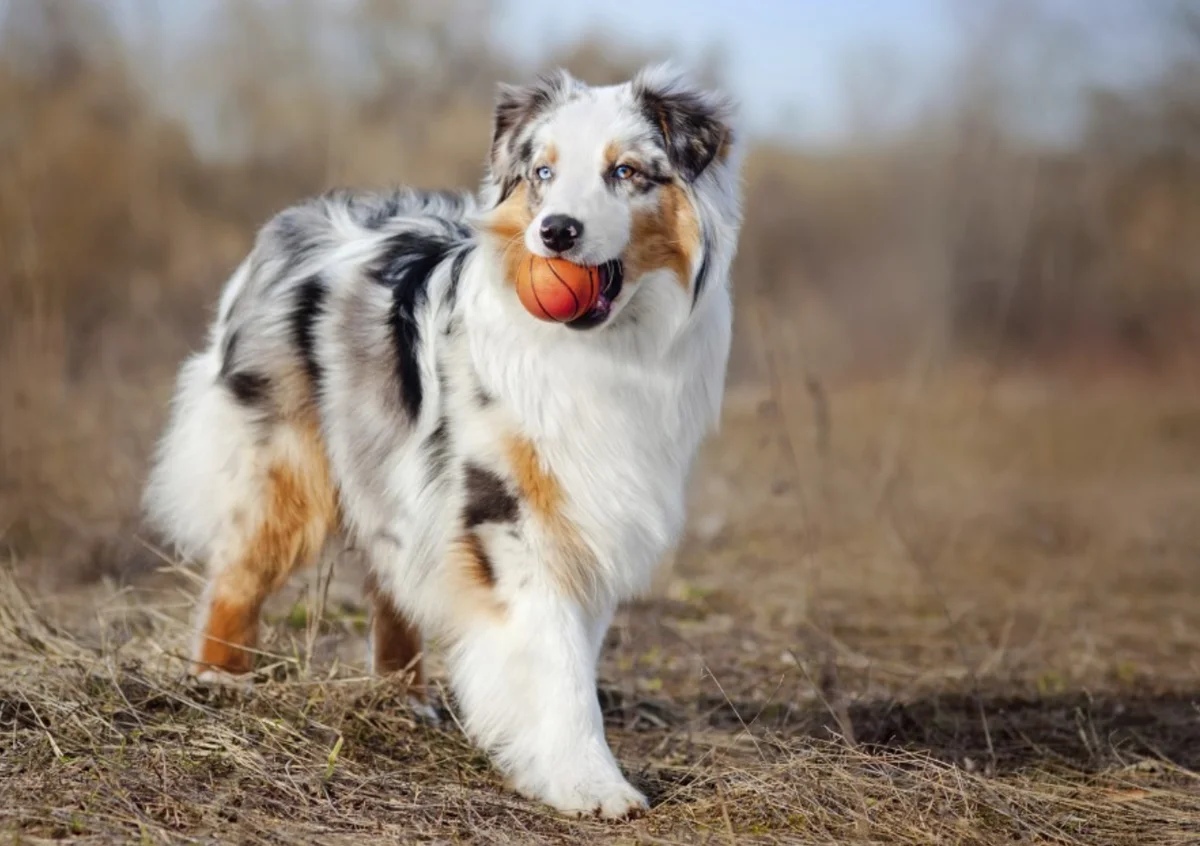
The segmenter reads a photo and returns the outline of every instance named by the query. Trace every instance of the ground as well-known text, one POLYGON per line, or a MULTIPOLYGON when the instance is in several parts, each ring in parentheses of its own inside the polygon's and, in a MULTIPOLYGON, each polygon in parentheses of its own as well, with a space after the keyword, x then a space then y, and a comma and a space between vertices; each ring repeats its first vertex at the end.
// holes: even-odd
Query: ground
POLYGON ((711 442, 696 473, 689 534, 652 597, 620 613, 602 660, 600 691, 616 756, 653 803, 647 816, 627 823, 569 822, 506 791, 484 758, 464 741, 445 698, 438 726, 416 718, 397 684, 366 679, 361 668, 363 612, 354 563, 343 561, 288 589, 270 608, 260 681, 248 690, 197 685, 182 674, 196 570, 161 553, 161 570, 77 584, 48 576, 46 563, 14 558, 0 589, 0 829, 11 842, 271 843, 456 842, 535 843, 1183 843, 1200 841, 1200 401, 1194 375, 1106 375, 961 366, 915 369, 903 380, 781 378, 731 389, 721 434, 711 442))

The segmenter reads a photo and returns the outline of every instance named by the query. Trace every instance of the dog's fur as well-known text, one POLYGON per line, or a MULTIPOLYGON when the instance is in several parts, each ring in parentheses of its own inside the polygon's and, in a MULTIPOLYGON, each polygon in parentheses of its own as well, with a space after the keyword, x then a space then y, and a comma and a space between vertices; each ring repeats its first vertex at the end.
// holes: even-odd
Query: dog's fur
POLYGON ((251 670, 260 609, 267 597, 336 537, 365 552, 372 574, 372 656, 376 672, 419 668, 420 634, 442 639, 464 725, 519 790, 565 812, 618 817, 645 807, 644 797, 625 781, 606 743, 594 685, 597 656, 617 603, 642 592, 683 528, 686 480, 700 441, 717 423, 731 334, 729 272, 741 219, 736 154, 728 102, 656 67, 621 86, 589 87, 561 72, 500 92, 487 174, 479 197, 445 193, 331 194, 285 211, 269 223, 223 293, 208 347, 182 367, 172 414, 146 493, 147 514, 186 554, 207 561, 209 577, 199 616, 194 668, 237 674, 251 670), (606 312, 572 327, 538 321, 521 308, 513 286, 513 266, 529 253, 550 256, 537 233, 551 213, 572 215, 586 230, 566 259, 623 268, 623 283, 606 312))

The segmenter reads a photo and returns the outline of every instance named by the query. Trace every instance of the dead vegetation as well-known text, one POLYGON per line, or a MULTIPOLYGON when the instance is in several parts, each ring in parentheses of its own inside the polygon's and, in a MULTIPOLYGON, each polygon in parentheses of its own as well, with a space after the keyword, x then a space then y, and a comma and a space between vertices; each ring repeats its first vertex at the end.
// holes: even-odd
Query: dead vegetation
MULTIPOLYGON (((246 692, 197 686, 182 674, 193 577, 140 533, 135 502, 178 361, 199 339, 219 286, 262 220, 278 207, 331 184, 471 185, 483 159, 493 81, 522 76, 487 38, 488 7, 470 2, 214 3, 211 19, 183 43, 162 39, 161 4, 146 0, 136 28, 120 34, 105 3, 10 0, 0 36, 0 640, 0 830, 14 842, 612 842, 1189 843, 1200 837, 1200 577, 1200 390, 1194 356, 1200 260, 1200 60, 1181 16, 1179 63, 1138 90, 1092 92, 1087 131, 1072 146, 1035 144, 1003 120, 1007 80, 986 49, 968 57, 958 90, 911 131, 866 136, 853 148, 819 153, 759 144, 747 165, 748 221, 737 270, 739 326, 724 428, 696 474, 691 530, 660 592, 620 617, 602 664, 602 696, 616 753, 655 804, 648 818, 621 826, 566 822, 505 792, 485 761, 464 742, 445 701, 437 727, 418 721, 395 687, 364 678, 359 663, 364 612, 355 562, 339 562, 325 599, 314 576, 271 606, 261 684, 246 692)), ((562 57, 585 78, 616 80, 639 60, 590 42, 562 57)))
POLYGON ((601 694, 616 754, 655 803, 646 819, 626 824, 570 823, 512 796, 456 728, 451 702, 442 701, 440 726, 418 721, 397 686, 364 678, 359 660, 365 615, 353 562, 340 562, 323 603, 321 573, 277 599, 270 608, 259 684, 247 691, 202 687, 185 679, 186 618, 196 584, 174 566, 122 588, 114 582, 30 596, 6 579, 0 613, 0 729, 6 738, 0 823, 20 841, 347 843, 369 836, 395 842, 1011 842, 1181 844, 1194 841, 1200 806, 1195 554, 1200 536, 1188 514, 1200 491, 1200 402, 1140 386, 1081 391, 1032 377, 1007 377, 989 390, 982 419, 977 375, 943 373, 923 387, 921 407, 909 410, 889 385, 831 390, 829 447, 823 458, 813 446, 811 417, 792 418, 790 446, 780 437, 779 410, 769 392, 740 390, 731 395, 724 436, 706 456, 690 537, 662 594, 623 613, 603 657, 601 694), (1103 449, 1076 444, 1082 420, 1105 421, 1090 434, 1103 449))

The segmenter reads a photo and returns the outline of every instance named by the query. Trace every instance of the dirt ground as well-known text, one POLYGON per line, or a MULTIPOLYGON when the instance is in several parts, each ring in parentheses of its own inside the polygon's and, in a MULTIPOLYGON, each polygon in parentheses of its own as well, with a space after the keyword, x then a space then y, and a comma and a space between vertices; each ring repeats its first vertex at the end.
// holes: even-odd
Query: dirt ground
POLYGON ((9 842, 330 844, 371 842, 620 843, 1196 843, 1200 838, 1200 396, 1194 373, 1136 379, 1024 374, 961 366, 879 381, 747 383, 730 390, 724 424, 696 472, 690 532, 655 595, 620 614, 601 662, 601 694, 616 755, 654 806, 645 818, 623 824, 566 821, 507 792, 484 758, 464 741, 445 696, 437 726, 415 718, 397 684, 365 679, 361 665, 364 616, 355 562, 339 561, 289 588, 270 608, 259 684, 246 691, 202 687, 182 673, 195 574, 133 535, 122 542, 156 564, 81 583, 55 575, 45 562, 16 559, 7 570, 0 605, 0 828, 9 842))

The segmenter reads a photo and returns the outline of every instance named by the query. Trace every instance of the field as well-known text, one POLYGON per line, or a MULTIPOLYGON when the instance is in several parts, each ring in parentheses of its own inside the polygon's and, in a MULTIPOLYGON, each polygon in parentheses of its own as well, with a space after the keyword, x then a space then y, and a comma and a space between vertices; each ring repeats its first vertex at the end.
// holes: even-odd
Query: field
MULTIPOLYGON (((180 561, 140 524, 137 499, 180 360, 200 344, 220 286, 271 212, 327 186, 473 186, 487 149, 494 83, 529 75, 487 35, 492 5, 480 0, 206 0, 211 16, 182 42, 160 37, 172 0, 10 0, 0 3, 0 841, 11 843, 916 843, 1184 844, 1200 842, 1200 113, 1200 14, 1193 3, 1161 4, 1163 72, 1135 86, 1080 88, 1078 137, 1048 145, 1023 132, 1014 117, 1052 75, 1070 64, 1070 4, 980 0, 965 13, 961 67, 910 124, 888 133, 865 126, 832 150, 751 138, 745 178, 747 220, 735 269, 736 333, 722 431, 707 446, 693 479, 688 534, 650 596, 620 613, 602 658, 600 692, 617 758, 653 803, 646 817, 622 824, 566 821, 511 794, 457 727, 453 700, 439 688, 437 723, 411 711, 401 684, 364 676, 362 572, 353 558, 328 562, 275 598, 267 615, 259 677, 245 688, 200 686, 184 674, 200 562, 180 561)), ((552 57, 594 83, 624 79, 644 59, 597 36, 552 57)), ((868 62, 843 93, 868 119, 906 79, 868 62)))
POLYGON ((721 436, 712 443, 696 481, 692 529, 657 594, 621 614, 604 655, 601 694, 618 758, 654 801, 648 817, 620 825, 568 822, 508 794, 482 757, 464 742, 444 701, 439 726, 415 718, 397 685, 366 679, 360 666, 363 614, 354 562, 343 562, 290 589, 272 608, 262 678, 249 690, 201 687, 185 679, 186 618, 196 583, 170 562, 119 587, 112 579, 38 594, 6 578, 0 656, 0 721, 4 735, 2 824, 16 842, 141 842, 352 843, 368 836, 386 842, 902 842, 1187 843, 1200 832, 1200 639, 1195 504, 1200 496, 1200 399, 1187 372, 1160 379, 985 372, 965 366, 912 378, 774 391, 744 384, 731 390, 721 436))

